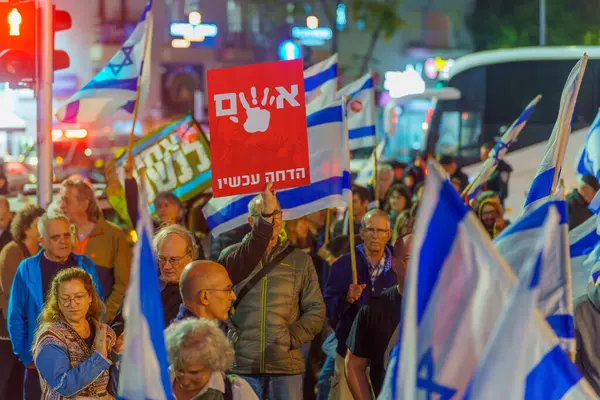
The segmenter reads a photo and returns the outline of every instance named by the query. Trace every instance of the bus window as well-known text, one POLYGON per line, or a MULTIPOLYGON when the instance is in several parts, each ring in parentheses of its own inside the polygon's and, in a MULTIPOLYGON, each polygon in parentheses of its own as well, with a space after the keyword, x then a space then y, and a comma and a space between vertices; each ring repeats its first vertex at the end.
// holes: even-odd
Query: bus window
POLYGON ((446 111, 442 114, 440 123, 439 136, 435 150, 436 154, 450 154, 463 156, 467 156, 479 152, 479 137, 481 133, 481 119, 479 113, 473 112, 446 111))

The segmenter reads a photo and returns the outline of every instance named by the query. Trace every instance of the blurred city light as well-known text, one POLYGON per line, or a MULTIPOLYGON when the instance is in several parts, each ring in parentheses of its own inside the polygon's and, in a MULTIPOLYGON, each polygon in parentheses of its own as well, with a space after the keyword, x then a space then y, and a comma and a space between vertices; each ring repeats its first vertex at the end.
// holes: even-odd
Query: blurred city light
POLYGON ((190 47, 190 43, 188 40, 184 39, 173 39, 171 43, 171 46, 174 48, 188 48, 190 47))
POLYGON ((190 12, 188 16, 188 20, 190 24, 194 25, 198 25, 202 23, 201 22, 202 18, 200 13, 198 12, 190 12))
POLYGON ((293 41, 287 40, 280 44, 279 49, 279 56, 281 60, 292 60, 300 58, 301 54, 301 50, 299 45, 293 41))

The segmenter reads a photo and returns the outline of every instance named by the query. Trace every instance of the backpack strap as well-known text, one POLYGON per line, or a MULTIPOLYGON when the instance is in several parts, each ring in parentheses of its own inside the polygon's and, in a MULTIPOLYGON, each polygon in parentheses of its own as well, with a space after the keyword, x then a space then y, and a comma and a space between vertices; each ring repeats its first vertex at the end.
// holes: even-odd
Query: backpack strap
POLYGON ((269 262, 263 266, 261 270, 257 273, 246 283, 237 296, 237 298, 232 306, 231 316, 233 314, 243 299, 250 290, 265 276, 270 272, 294 250, 294 246, 289 245, 269 262))

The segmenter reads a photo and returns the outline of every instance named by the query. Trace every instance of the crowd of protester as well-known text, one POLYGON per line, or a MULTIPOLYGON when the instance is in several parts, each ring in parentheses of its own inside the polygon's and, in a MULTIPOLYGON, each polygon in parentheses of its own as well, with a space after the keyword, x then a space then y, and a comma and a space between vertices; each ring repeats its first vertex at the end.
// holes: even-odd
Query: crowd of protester
MULTIPOLYGON (((429 154, 423 152, 410 164, 380 164, 377 185, 352 187, 352 217, 340 210, 323 210, 292 221, 283 221, 282 212, 270 184, 248 204, 248 224, 218 236, 207 247, 185 226, 184 205, 172 193, 159 193, 154 200, 156 215, 153 245, 159 270, 166 341, 174 399, 374 399, 382 388, 389 354, 398 337, 405 278, 410 260, 415 220, 424 192, 429 154), (353 244, 355 257, 355 278, 350 251, 353 244), (354 221, 354 238, 350 238, 350 221, 354 221)), ((0 372, 0 399, 116 398, 126 324, 122 312, 132 262, 131 249, 123 231, 105 219, 92 188, 81 180, 65 180, 56 205, 46 210, 29 205, 12 214, 7 199, 0 196, 0 356, 3 366, 0 372)), ((508 226, 503 207, 512 168, 504 162, 469 204, 492 239, 508 226)), ((571 229, 592 216, 587 207, 600 187, 594 176, 583 176, 580 186, 566 197, 571 229)), ((138 186, 129 163, 126 168, 125 193, 129 217, 134 224, 138 217, 138 186)), ((438 158, 459 194, 470 182, 452 156, 438 158)), ((481 159, 487 158, 491 145, 481 146, 481 159)), ((600 372, 595 357, 588 367, 600 372)), ((582 345, 593 346, 593 336, 583 335, 590 340, 582 345)))

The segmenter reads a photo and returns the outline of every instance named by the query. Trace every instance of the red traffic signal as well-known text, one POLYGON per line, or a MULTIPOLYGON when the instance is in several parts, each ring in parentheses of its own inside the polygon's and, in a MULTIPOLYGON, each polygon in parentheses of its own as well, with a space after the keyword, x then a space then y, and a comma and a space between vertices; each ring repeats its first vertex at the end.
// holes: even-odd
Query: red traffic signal
MULTIPOLYGON (((31 84, 35 80, 40 40, 41 13, 36 9, 35 1, 13 4, 5 3, 0 3, 0 82, 19 83, 31 84)), ((72 28, 72 20, 70 14, 63 10, 56 10, 53 5, 53 33, 72 28)), ((61 70, 70 67, 70 57, 64 50, 53 50, 53 70, 61 70)), ((54 33, 53 35, 53 49, 54 47, 54 33)))
POLYGON ((0 3, 0 82, 17 82, 21 81, 30 82, 34 80, 35 73, 36 45, 36 20, 37 16, 35 3, 33 2, 14 4, 0 3))
MULTIPOLYGON (((54 33, 70 29, 72 26, 72 19, 70 15, 67 11, 61 10, 56 10, 53 6, 53 27, 54 33)), ((53 67, 54 71, 68 68, 70 65, 70 60, 69 55, 65 51, 61 50, 54 50, 53 57, 53 67)))

